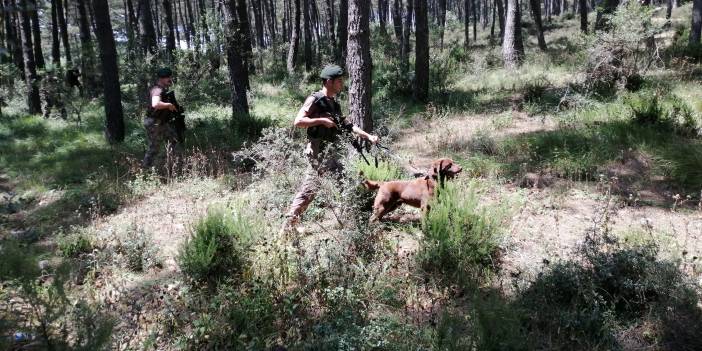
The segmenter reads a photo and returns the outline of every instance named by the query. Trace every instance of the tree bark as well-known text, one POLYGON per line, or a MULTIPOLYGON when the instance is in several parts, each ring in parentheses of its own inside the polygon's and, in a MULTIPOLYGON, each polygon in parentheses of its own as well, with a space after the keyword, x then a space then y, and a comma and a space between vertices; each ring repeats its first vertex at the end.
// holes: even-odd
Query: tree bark
POLYGON ((338 31, 338 35, 339 41, 337 59, 341 64, 345 63, 346 59, 347 51, 348 29, 348 0, 340 0, 339 10, 338 31))
POLYGON ((240 4, 245 0, 227 0, 228 16, 227 54, 227 61, 229 70, 232 108, 232 118, 234 123, 238 118, 247 117, 249 113, 249 109, 246 91, 248 84, 248 73, 246 61, 242 54, 246 52, 245 33, 249 30, 248 26, 244 27, 242 22, 239 17, 241 6, 246 4, 240 4))
POLYGON ((255 73, 255 68, 253 60, 253 56, 252 43, 250 31, 250 24, 248 14, 248 9, 245 0, 236 0, 237 4, 238 25, 240 30, 242 43, 244 52, 242 56, 247 68, 246 81, 247 90, 250 86, 249 75, 255 73))
POLYGON ((427 12, 427 0, 415 0, 416 38, 415 82, 414 97, 423 102, 427 102, 429 94, 429 34, 427 12))
POLYGON ((403 43, 402 12, 402 0, 394 0, 392 17, 394 30, 397 42, 398 42, 400 47, 401 47, 403 43))
POLYGON ((60 31, 62 42, 64 49, 64 53, 66 57, 67 64, 70 66, 72 60, 69 39, 66 18, 65 13, 65 9, 63 4, 63 0, 55 0, 60 31))
POLYGON ((303 17, 304 39, 304 54, 305 70, 310 71, 312 67, 312 35, 310 25, 310 0, 303 0, 303 17))
POLYGON ((536 26, 537 34, 538 45, 541 51, 547 51, 547 46, 544 37, 543 27, 542 23, 541 12, 541 7, 540 0, 529 0, 532 14, 534 21, 536 26))
POLYGON ((33 48, 31 22, 29 14, 27 10, 27 0, 20 0, 20 8, 21 26, 25 73, 25 81, 27 85, 27 105, 30 114, 34 114, 41 113, 41 104, 38 86, 39 82, 36 69, 36 65, 33 48))
POLYGON ((96 28, 96 35, 99 46, 100 56, 102 64, 102 71, 104 98, 105 102, 104 104, 106 119, 106 125, 105 134, 107 141, 111 144, 123 142, 125 134, 125 126, 123 118, 123 113, 121 101, 121 95, 117 54, 107 0, 93 0, 96 28))
POLYGON ((173 9, 170 0, 163 0, 163 7, 166 26, 166 45, 167 57, 170 62, 174 62, 173 55, 176 48, 176 42, 174 25, 173 16, 173 9))
POLYGON ((475 0, 471 0, 471 9, 473 20, 473 40, 477 42, 477 27, 479 10, 480 9, 476 8, 476 4, 475 0))
POLYGON ((348 14, 349 21, 348 32, 348 45, 347 66, 350 80, 349 95, 349 105, 351 121, 362 129, 368 132, 373 131, 373 126, 371 102, 371 79, 372 65, 370 51, 370 37, 369 20, 370 2, 366 0, 351 0, 349 3, 348 14))
POLYGON ((261 48, 265 48, 264 37, 264 32, 263 17, 261 0, 251 0, 251 4, 253 8, 254 17, 255 17, 256 40, 257 46, 261 48))
POLYGON ((382 34, 386 34, 387 32, 386 26, 387 20, 387 10, 388 4, 387 0, 378 0, 378 14, 379 24, 380 30, 382 34))
POLYGON ((292 29, 287 60, 287 69, 289 74, 294 74, 296 66, 296 60, 298 52, 299 46, 300 19, 300 0, 294 0, 293 3, 294 10, 292 29))
POLYGON ((87 93, 89 97, 96 97, 98 93, 98 85, 96 79, 97 71, 96 73, 95 56, 90 31, 90 27, 86 7, 85 0, 76 0, 76 4, 78 8, 78 14, 81 48, 81 68, 83 80, 87 93))
POLYGON ((142 49, 144 53, 156 54, 158 49, 156 36, 153 19, 151 13, 151 7, 150 0, 139 0, 139 14, 141 38, 142 49))
POLYGON ((495 4, 497 8, 498 24, 499 22, 500 32, 500 43, 502 43, 504 38, 505 26, 504 9, 502 0, 495 0, 495 4))
POLYGON ((579 2, 580 25, 580 31, 586 34, 588 33, 588 12, 587 1, 585 0, 578 0, 579 2))
POLYGON ((58 67, 62 66, 61 65, 61 40, 59 39, 58 18, 58 12, 56 8, 56 0, 51 0, 51 63, 58 67))
POLYGON ((440 44, 440 49, 443 50, 444 44, 445 23, 446 21, 446 0, 438 0, 438 22, 439 26, 440 44))
POLYGON ((700 42, 702 31, 702 0, 693 0, 692 14, 691 19, 691 29, 689 38, 689 42, 690 46, 698 45, 700 42))
POLYGON ((401 47, 401 66, 403 74, 409 72, 409 59, 411 48, 410 39, 412 27, 412 21, 414 9, 414 0, 407 0, 407 2, 405 14, 405 18, 403 34, 403 43, 401 47))
POLYGON ((469 22, 470 15, 470 0, 464 0, 464 9, 465 7, 464 14, 464 47, 467 51, 469 47, 470 27, 470 20, 469 22))
POLYGON ((523 59, 524 51, 523 43, 521 33, 520 5, 518 0, 507 0, 507 11, 505 33, 503 44, 503 56, 505 67, 509 69, 515 69, 519 67, 523 59))
POLYGON ((29 13, 32 28, 33 38, 33 43, 34 55, 37 69, 43 69, 45 66, 45 61, 43 55, 41 40, 41 33, 39 23, 37 0, 27 0, 27 7, 26 9, 29 13))
POLYGON ((18 12, 15 4, 15 0, 4 0, 3 4, 6 10, 3 17, 5 22, 6 35, 7 45, 8 49, 12 55, 13 62, 20 72, 22 80, 26 79, 21 36, 20 26, 18 25, 17 14, 18 12))
POLYGON ((335 20, 334 11, 334 0, 326 0, 326 13, 328 21, 328 31, 330 38, 330 52, 333 53, 335 52, 337 44, 336 41, 335 20))

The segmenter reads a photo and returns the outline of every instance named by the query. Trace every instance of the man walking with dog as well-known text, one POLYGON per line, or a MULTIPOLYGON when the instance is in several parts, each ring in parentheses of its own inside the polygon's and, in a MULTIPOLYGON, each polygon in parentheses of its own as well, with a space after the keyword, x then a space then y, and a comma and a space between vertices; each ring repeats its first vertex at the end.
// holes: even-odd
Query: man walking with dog
POLYGON ((294 229, 298 232, 302 231, 295 227, 300 221, 301 216, 314 198, 319 187, 319 177, 331 175, 338 178, 343 170, 343 166, 340 161, 344 147, 340 137, 342 133, 348 132, 365 139, 375 144, 379 140, 378 136, 369 134, 345 119, 342 115, 340 105, 336 99, 337 94, 343 90, 344 86, 343 76, 344 72, 342 68, 336 65, 327 65, 321 72, 322 89, 310 95, 305 101, 293 123, 295 127, 306 128, 308 141, 304 152, 309 162, 303 181, 298 190, 286 215, 286 219, 282 229, 283 232, 294 229))

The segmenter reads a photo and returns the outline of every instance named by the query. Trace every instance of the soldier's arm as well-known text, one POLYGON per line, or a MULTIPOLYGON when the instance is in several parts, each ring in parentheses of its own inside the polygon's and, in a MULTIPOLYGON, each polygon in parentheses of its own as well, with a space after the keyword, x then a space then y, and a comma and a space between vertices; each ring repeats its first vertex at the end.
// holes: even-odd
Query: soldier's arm
POLYGON ((309 96, 298 113, 293 123, 295 127, 302 128, 307 128, 317 126, 323 126, 327 128, 335 128, 336 126, 332 120, 328 118, 310 118, 312 108, 313 110, 314 97, 309 96))
POLYGON ((375 135, 370 134, 366 132, 357 126, 353 125, 353 131, 355 134, 360 136, 368 140, 372 143, 374 144, 378 142, 379 141, 379 137, 375 135))
POLYGON ((161 101, 161 89, 157 88, 153 88, 151 92, 151 106, 156 110, 162 110, 167 109, 173 111, 177 110, 176 109, 176 108, 173 104, 161 101))

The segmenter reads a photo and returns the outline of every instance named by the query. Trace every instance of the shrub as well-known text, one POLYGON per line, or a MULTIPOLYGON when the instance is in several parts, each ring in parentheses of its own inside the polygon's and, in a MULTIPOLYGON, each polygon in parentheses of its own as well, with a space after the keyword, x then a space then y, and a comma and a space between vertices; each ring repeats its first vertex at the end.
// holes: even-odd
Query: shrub
POLYGON ((378 161, 377 166, 375 165, 374 160, 370 159, 371 164, 369 165, 360 159, 356 164, 357 169, 363 174, 362 178, 375 181, 384 181, 400 179, 403 176, 401 171, 397 165, 388 161, 378 161))
POLYGON ((141 272, 161 264, 161 259, 158 255, 158 249, 154 244, 151 236, 142 229, 131 225, 122 236, 118 239, 117 250, 123 257, 125 266, 130 270, 136 272, 141 272))
POLYGON ((466 190, 453 183, 447 183, 443 189, 437 189, 438 193, 422 223, 425 236, 425 243, 420 256, 423 266, 429 271, 439 272, 447 278, 455 280, 460 283, 470 276, 479 277, 495 266, 499 248, 498 244, 501 216, 499 208, 492 209, 480 208, 475 189, 471 186, 466 190))
POLYGON ((60 252, 64 257, 76 257, 84 253, 89 253, 93 248, 93 244, 91 239, 87 233, 83 231, 77 231, 69 234, 61 235, 57 238, 57 245, 60 252))
POLYGON ((246 251, 252 239, 255 225, 238 210, 233 217, 222 210, 210 210, 205 217, 199 220, 192 228, 192 236, 182 244, 177 260, 183 274, 194 283, 207 283, 211 286, 215 286, 218 281, 225 277, 238 276, 246 270, 246 251))

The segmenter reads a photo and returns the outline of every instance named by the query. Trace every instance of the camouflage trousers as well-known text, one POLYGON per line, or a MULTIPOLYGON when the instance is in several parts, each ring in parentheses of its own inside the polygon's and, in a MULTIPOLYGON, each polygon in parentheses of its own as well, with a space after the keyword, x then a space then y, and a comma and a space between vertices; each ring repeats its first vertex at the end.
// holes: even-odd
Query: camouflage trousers
POLYGON ((43 117, 48 118, 52 116, 52 110, 59 112, 62 119, 67 119, 67 112, 62 98, 59 95, 43 89, 40 92, 42 105, 43 117))
POLYGON ((308 161, 308 166, 305 172, 303 180, 293 200, 289 210, 286 214, 288 221, 297 221, 314 199, 320 186, 320 178, 327 176, 339 177, 343 171, 343 166, 338 155, 334 154, 321 155, 317 152, 317 148, 310 143, 305 151, 308 161))
POLYGON ((148 148, 142 162, 142 168, 149 168, 153 166, 154 160, 160 152, 161 144, 165 142, 166 146, 166 157, 172 157, 179 158, 182 153, 182 145, 177 140, 177 134, 175 128, 172 123, 163 122, 151 117, 146 117, 143 123, 146 131, 146 135, 148 144, 148 148))

